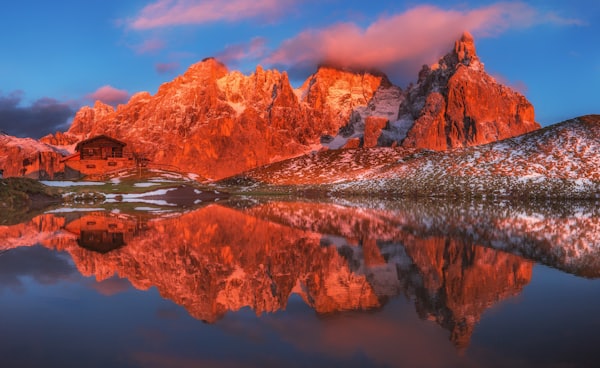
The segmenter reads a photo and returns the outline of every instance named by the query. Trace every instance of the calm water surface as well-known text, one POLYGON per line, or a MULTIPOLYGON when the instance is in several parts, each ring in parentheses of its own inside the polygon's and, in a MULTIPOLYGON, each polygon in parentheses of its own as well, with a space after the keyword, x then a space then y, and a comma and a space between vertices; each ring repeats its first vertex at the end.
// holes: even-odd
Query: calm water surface
POLYGON ((158 213, 120 208, 66 212, 62 210, 16 219, 0 218, 0 367, 509 367, 598 367, 600 354, 600 211, 597 203, 456 203, 429 201, 334 203, 244 200, 209 204, 180 212, 158 213))

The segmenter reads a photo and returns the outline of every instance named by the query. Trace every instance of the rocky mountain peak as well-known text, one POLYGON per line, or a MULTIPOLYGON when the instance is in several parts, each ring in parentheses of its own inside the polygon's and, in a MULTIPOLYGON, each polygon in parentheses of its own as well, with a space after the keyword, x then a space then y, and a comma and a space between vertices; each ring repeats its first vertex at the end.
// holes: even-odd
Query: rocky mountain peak
POLYGON ((471 60, 478 60, 476 53, 475 45, 473 36, 468 32, 464 32, 459 40, 455 41, 454 54, 457 56, 458 62, 463 62, 471 60))
POLYGON ((358 73, 328 66, 320 66, 316 72, 307 79, 300 89, 303 98, 311 107, 318 108, 323 104, 333 107, 351 109, 359 105, 366 105, 372 97, 374 93, 382 84, 389 85, 389 81, 384 74, 377 75, 367 72, 360 72, 358 73))
POLYGON ((159 94, 174 88, 178 89, 192 87, 197 87, 204 84, 212 84, 217 80, 227 75, 229 71, 225 65, 212 57, 204 59, 201 61, 190 66, 183 75, 176 77, 173 81, 165 83, 159 87, 158 95, 159 94))
POLYGON ((339 79, 358 78, 368 78, 377 80, 377 83, 383 83, 387 86, 391 85, 391 83, 386 75, 381 72, 373 70, 358 70, 342 68, 325 64, 318 67, 316 72, 309 77, 307 81, 314 79, 324 81, 329 81, 339 79))
POLYGON ((478 145, 523 134, 540 128, 539 124, 535 122, 533 107, 524 96, 498 83, 484 71, 484 67, 476 53, 475 43, 472 35, 466 31, 455 43, 453 48, 433 66, 424 65, 420 72, 417 84, 410 87, 399 109, 398 121, 392 123, 389 132, 384 132, 382 141, 388 144, 394 141, 408 148, 423 148, 439 150, 478 145))
POLYGON ((222 63, 213 57, 208 57, 197 63, 190 66, 184 75, 192 75, 213 76, 217 78, 217 79, 223 76, 229 72, 227 67, 222 63))
POLYGON ((475 42, 473 36, 468 32, 464 32, 459 39, 455 41, 454 48, 444 56, 436 63, 430 66, 424 66, 419 76, 419 80, 422 80, 424 71, 434 70, 438 70, 440 69, 448 73, 452 73, 459 67, 465 66, 475 70, 484 70, 484 65, 480 60, 476 52, 475 42))
POLYGON ((93 130, 95 122, 103 119, 107 116, 113 114, 116 110, 111 106, 106 104, 99 100, 95 102, 93 107, 85 106, 78 111, 75 116, 72 124, 68 131, 69 133, 77 135, 86 134, 93 130))
POLYGON ((324 139, 320 142, 327 148, 349 147, 347 144, 350 138, 354 144, 359 143, 364 133, 365 120, 367 116, 375 116, 386 115, 396 116, 401 95, 399 88, 393 87, 386 76, 382 73, 363 71, 356 72, 326 65, 322 65, 305 82, 296 92, 304 106, 308 109, 309 119, 322 121, 321 128, 326 128, 320 131, 324 139))
POLYGON ((111 106, 102 102, 103 101, 98 100, 94 102, 94 107, 93 107, 95 111, 101 114, 110 113, 114 111, 114 108, 111 106))

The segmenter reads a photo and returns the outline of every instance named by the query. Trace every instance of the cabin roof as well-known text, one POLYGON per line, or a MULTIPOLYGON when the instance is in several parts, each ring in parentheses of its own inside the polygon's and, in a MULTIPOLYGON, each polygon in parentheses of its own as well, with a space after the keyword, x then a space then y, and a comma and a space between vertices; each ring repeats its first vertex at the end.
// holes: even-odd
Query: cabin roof
POLYGON ((80 151, 81 147, 84 145, 100 139, 104 139, 109 140, 123 147, 126 146, 126 143, 106 135, 98 135, 79 142, 77 144, 75 148, 75 151, 80 151))
POLYGON ((80 153, 76 152, 76 153, 71 154, 64 157, 60 159, 60 162, 62 162, 78 157, 80 157, 80 153))

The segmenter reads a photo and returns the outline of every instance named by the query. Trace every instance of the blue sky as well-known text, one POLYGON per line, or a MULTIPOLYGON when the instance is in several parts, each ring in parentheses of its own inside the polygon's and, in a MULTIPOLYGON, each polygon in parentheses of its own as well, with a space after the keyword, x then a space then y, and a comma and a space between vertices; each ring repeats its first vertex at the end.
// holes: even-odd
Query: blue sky
POLYGON ((92 104, 96 98, 112 104, 126 101, 131 94, 141 91, 155 93, 159 86, 185 71, 192 64, 208 56, 217 56, 231 69, 251 73, 257 64, 288 71, 296 86, 323 61, 350 67, 375 67, 381 69, 401 88, 416 78, 419 65, 433 63, 452 46, 453 41, 465 30, 474 34, 479 55, 490 74, 524 93, 536 108, 536 118, 543 126, 583 114, 600 113, 597 89, 600 84, 600 5, 595 1, 428 1, 280 0, 85 0, 62 0, 58 2, 22 0, 6 2, 0 14, 2 56, 0 60, 0 129, 14 135, 40 136, 66 127, 79 107, 92 104))

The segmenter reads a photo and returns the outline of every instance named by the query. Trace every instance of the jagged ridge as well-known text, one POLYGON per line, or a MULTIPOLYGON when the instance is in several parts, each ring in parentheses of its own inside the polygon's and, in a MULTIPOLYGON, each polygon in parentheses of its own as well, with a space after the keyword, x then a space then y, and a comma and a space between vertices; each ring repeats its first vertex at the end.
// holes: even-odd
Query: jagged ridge
POLYGON ((424 68, 417 84, 404 91, 392 85, 384 74, 340 70, 323 66, 298 89, 292 88, 286 73, 273 70, 264 70, 259 66, 253 74, 246 76, 238 72, 229 72, 225 66, 211 58, 191 66, 186 73, 161 86, 155 96, 145 92, 134 95, 128 103, 115 109, 99 102, 78 112, 69 131, 42 138, 45 143, 68 145, 97 134, 106 134, 126 142, 131 150, 141 153, 157 164, 168 164, 209 179, 217 179, 280 160, 327 148, 398 145, 410 148, 426 148, 438 150, 475 145, 521 134, 539 127, 533 118, 533 108, 523 96, 500 85, 486 74, 476 54, 472 37, 465 33, 452 50, 434 66, 424 68))

